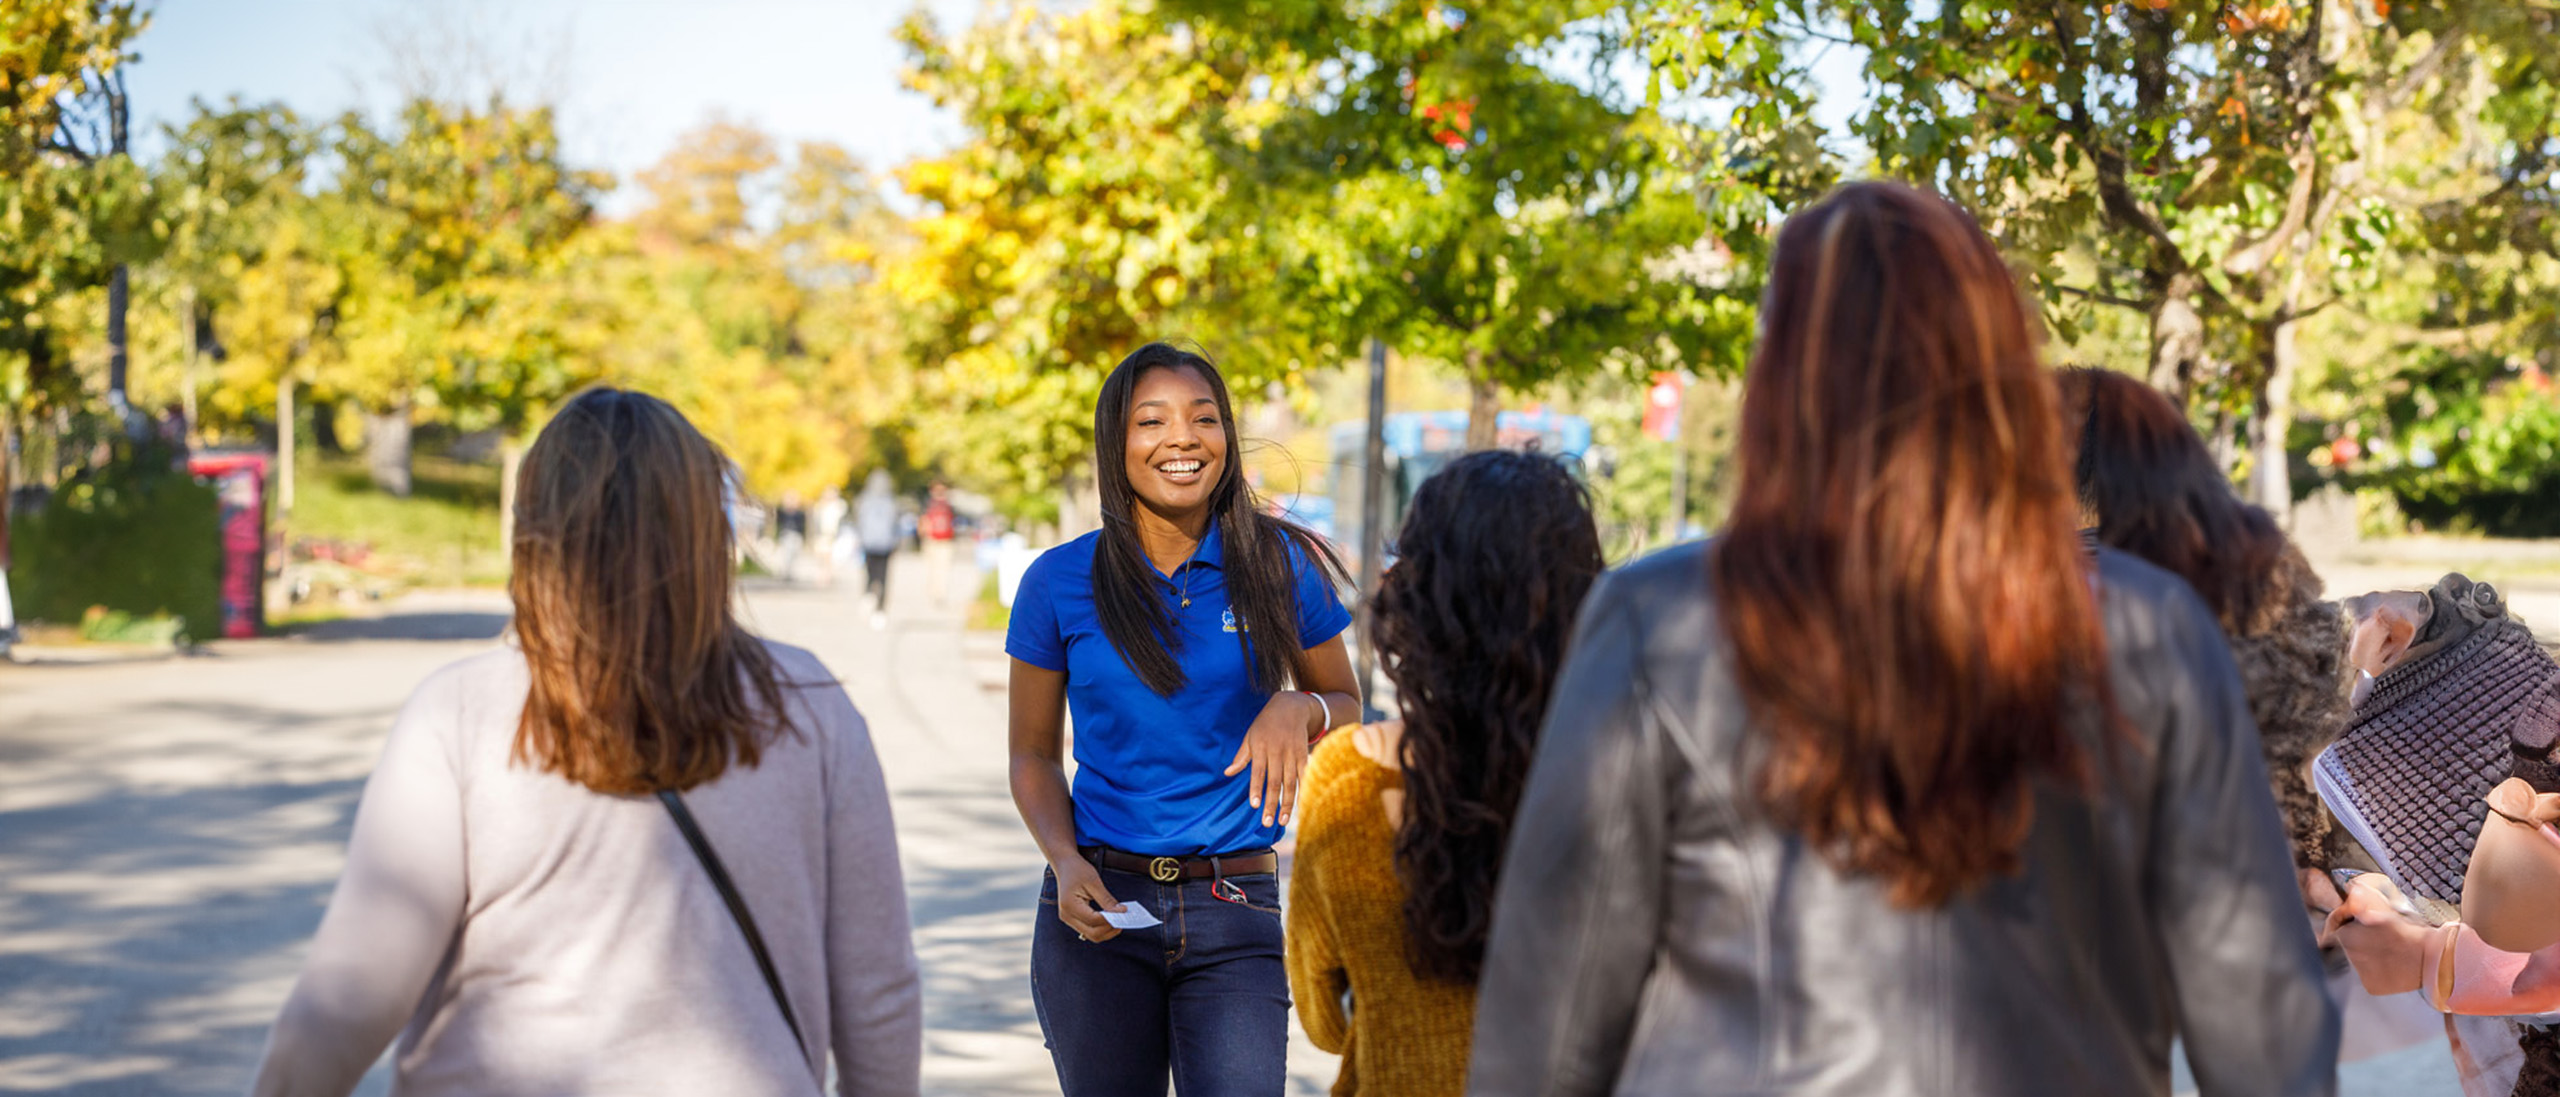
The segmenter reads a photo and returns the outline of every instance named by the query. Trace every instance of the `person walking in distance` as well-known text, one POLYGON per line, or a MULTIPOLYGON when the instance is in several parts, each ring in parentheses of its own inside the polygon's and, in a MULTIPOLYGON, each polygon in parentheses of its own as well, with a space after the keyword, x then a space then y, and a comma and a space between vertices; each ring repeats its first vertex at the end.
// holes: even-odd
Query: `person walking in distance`
POLYGON ((1286 952, 1293 998, 1312 1042, 1343 1057, 1334 1093, 1453 1097, 1464 1091, 1478 975, 1503 848, 1574 617, 1605 563, 1584 487, 1553 457, 1498 450, 1466 455, 1423 482, 1395 539, 1396 559, 1375 595, 1374 628, 1383 668, 1402 702, 1403 718, 1330 737, 1313 752, 1291 883, 1286 952))
POLYGON ((1553 698, 1502 864, 1478 1007, 1468 1092, 1483 1097, 1747 1092, 1762 1097, 2156 1097, 2171 1090, 2171 1042, 2182 1039, 2200 1097, 2318 1097, 2335 1094, 2339 1028, 2259 754, 2247 697, 2214 615, 2181 579, 2122 553, 2082 548, 2053 380, 2041 366, 2026 304, 1994 242, 1951 201, 1898 183, 1851 184, 1787 219, 1775 244, 1740 420, 1736 495, 1725 533, 1613 572, 1590 594, 1553 698))
POLYGON ((890 564, 898 542, 899 509, 889 473, 885 470, 875 470, 869 474, 855 507, 855 531, 865 566, 865 594, 872 599, 871 624, 875 630, 887 627, 887 617, 885 612, 890 564))
POLYGON ((1333 592, 1341 565, 1314 534, 1261 511, 1243 481, 1233 403, 1215 366, 1198 354, 1152 343, 1128 355, 1102 383, 1094 421, 1103 528, 1040 555, 1022 577, 1009 624, 1011 792, 1050 867, 1037 907, 1031 961, 1031 993, 1065 1097, 1162 1097, 1169 1079, 1181 1097, 1277 1097, 1284 1088, 1289 999, 1273 845, 1292 816, 1310 742, 1362 711, 1342 634, 1350 619, 1333 592), (1064 723, 1072 708, 1077 772, 1071 789, 1063 769, 1064 723))
POLYGON ((839 488, 831 485, 820 494, 810 509, 811 530, 808 544, 814 551, 820 563, 822 585, 832 589, 835 583, 838 566, 837 546, 840 532, 850 508, 839 488))
POLYGON ((821 1086, 832 1053, 842 1095, 910 1097, 918 1093, 922 1026, 918 975, 887 792, 862 716, 813 656, 751 635, 736 620, 730 529, 722 514, 723 456, 669 405, 643 394, 599 387, 569 400, 527 451, 519 471, 511 581, 516 644, 442 668, 420 685, 395 722, 356 812, 346 868, 263 1054, 251 1091, 259 1097, 349 1094, 396 1034, 393 1091, 409 1095, 710 1094, 802 1097, 821 1086))
POLYGON ((801 553, 807 542, 808 524, 808 512, 796 491, 785 495, 776 515, 777 543, 778 558, 777 577, 786 583, 797 582, 797 567, 801 553))
POLYGON ((946 484, 937 482, 931 485, 928 500, 918 521, 918 534, 921 541, 922 566, 926 569, 929 594, 937 608, 947 605, 951 572, 955 562, 957 530, 956 514, 950 502, 946 484))

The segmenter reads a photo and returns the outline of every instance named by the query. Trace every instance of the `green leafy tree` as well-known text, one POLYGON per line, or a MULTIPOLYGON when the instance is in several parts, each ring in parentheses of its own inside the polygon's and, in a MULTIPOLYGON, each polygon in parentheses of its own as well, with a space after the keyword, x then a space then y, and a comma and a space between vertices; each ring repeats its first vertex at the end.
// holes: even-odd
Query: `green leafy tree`
POLYGON ((771 137, 748 126, 716 120, 689 133, 641 178, 652 201, 629 222, 602 236, 601 264, 617 273, 605 280, 618 320, 614 345, 601 354, 605 377, 658 392, 684 410, 736 459, 749 491, 768 498, 809 497, 843 488, 856 467, 904 450, 896 428, 900 351, 892 312, 878 283, 878 260, 897 230, 866 170, 842 148, 822 143, 802 144, 786 160, 771 137), (760 226, 749 213, 770 198, 774 222, 760 226))
POLYGON ((1471 387, 1470 445, 1491 445, 1500 392, 1530 390, 1556 379, 1639 378, 1654 368, 1734 366, 1751 309, 1694 274, 1701 256, 1728 256, 1688 181, 1696 133, 1671 121, 1611 74, 1629 46, 1614 4, 1563 0, 1478 6, 1317 2, 1313 0, 1170 0, 1162 9, 1171 28, 1197 37, 1211 56, 1234 59, 1263 90, 1221 111, 1218 121, 1249 208, 1271 226, 1290 273, 1287 296, 1302 300, 1336 343, 1376 334, 1407 353, 1460 366, 1471 387))
POLYGON ((83 290, 114 283, 117 313, 107 324, 118 335, 115 368, 121 370, 122 274, 126 264, 150 258, 159 245, 155 211, 147 174, 125 154, 124 67, 136 58, 130 45, 148 21, 130 0, 26 0, 0 6, 0 392, 13 412, 75 407, 81 403, 81 381, 71 369, 55 306, 83 290))
POLYGON ((580 297, 558 286, 570 245, 591 221, 593 201, 608 180, 565 163, 549 109, 520 109, 496 98, 476 109, 416 99, 404 111, 396 134, 380 134, 351 114, 337 125, 338 181, 324 212, 335 223, 345 295, 334 320, 344 364, 334 373, 338 391, 368 411, 369 458, 378 484, 395 494, 407 494, 409 427, 419 414, 448 419, 466 428, 491 427, 518 433, 529 417, 594 376, 581 339, 580 297))
POLYGON ((1241 72, 1206 60, 1185 36, 1137 21, 1120 4, 1105 0, 1077 13, 1050 13, 1025 5, 950 38, 914 18, 900 32, 912 56, 908 85, 955 115, 969 136, 955 150, 903 166, 900 183, 926 207, 908 226, 913 242, 887 261, 883 279, 907 317, 907 355, 914 368, 913 428, 921 459, 983 486, 1018 514, 1059 517, 1071 529, 1094 519, 1080 508, 1094 397, 1110 366, 1140 343, 1185 335, 1204 345, 1242 392, 1290 378, 1323 351, 1293 322, 1264 235, 1249 227, 1217 153, 1217 119, 1249 105, 1241 72))
POLYGON ((1799 139, 1817 94, 1810 59, 1821 48, 1857 50, 1866 84, 1848 133, 1882 172, 1931 184, 1974 209, 2034 284, 2058 333, 2074 342, 2096 308, 2133 309, 2149 329, 2140 363, 2158 387, 2206 402, 2223 431, 2246 428, 2256 499, 2279 509, 2291 503, 2286 444, 2304 320, 2371 287, 2370 253, 2392 224, 2394 196, 2435 166, 2388 160, 2401 127, 2462 122, 2427 116, 2422 95, 2479 35, 2481 5, 2402 5, 2341 1, 2210 3, 2170 0, 2050 3, 2027 0, 1936 5, 1730 1, 1647 5, 1639 16, 1658 75, 1670 87, 1739 105, 1728 132, 1736 146, 1799 159, 1836 155, 1799 139))
POLYGON ((277 385, 312 372, 311 360, 332 350, 327 331, 343 285, 312 195, 307 194, 308 164, 322 136, 282 104, 247 105, 234 100, 220 108, 198 100, 188 121, 167 130, 168 151, 154 170, 170 211, 170 245, 150 277, 175 295, 187 361, 183 395, 199 421, 216 429, 239 429, 277 407, 277 385), (210 391, 198 393, 199 359, 219 355, 222 362, 210 391))

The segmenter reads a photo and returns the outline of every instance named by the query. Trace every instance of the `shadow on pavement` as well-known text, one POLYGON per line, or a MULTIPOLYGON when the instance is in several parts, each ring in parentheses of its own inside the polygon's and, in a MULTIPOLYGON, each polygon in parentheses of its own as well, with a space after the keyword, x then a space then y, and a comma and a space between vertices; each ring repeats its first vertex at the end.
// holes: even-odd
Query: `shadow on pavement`
POLYGON ((313 624, 294 634, 302 640, 322 643, 383 640, 440 641, 488 641, 500 637, 510 620, 509 614, 488 612, 422 612, 389 614, 373 618, 351 618, 313 624))
POLYGON ((260 1045, 276 1004, 270 987, 291 975, 301 944, 315 928, 335 874, 278 872, 270 859, 276 846, 343 839, 360 779, 191 789, 163 794, 111 793, 48 807, 1 813, 0 874, 12 882, 0 906, 0 1071, 0 1089, 79 1095, 236 1092, 247 1080, 242 1061, 260 1045))
POLYGON ((329 658, 193 660, 32 676, 0 730, 0 1037, 0 1093, 215 1095, 240 1093, 332 888, 356 800, 402 690, 433 656, 413 649, 392 664, 334 647, 329 658))

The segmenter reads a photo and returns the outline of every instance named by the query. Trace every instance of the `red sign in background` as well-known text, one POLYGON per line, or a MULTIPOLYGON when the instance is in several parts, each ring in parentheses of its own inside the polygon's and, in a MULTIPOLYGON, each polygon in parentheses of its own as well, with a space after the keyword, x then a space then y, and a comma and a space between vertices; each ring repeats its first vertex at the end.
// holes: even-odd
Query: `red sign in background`
POLYGON ((265 454, 203 454, 188 459, 190 474, 215 481, 219 502, 219 534, 223 547, 220 595, 221 635, 226 638, 253 638, 262 630, 265 533, 264 489, 269 460, 265 454))
POLYGON ((1645 434, 1666 441, 1677 441, 1684 391, 1681 375, 1676 372, 1655 372, 1648 393, 1642 429, 1645 434))

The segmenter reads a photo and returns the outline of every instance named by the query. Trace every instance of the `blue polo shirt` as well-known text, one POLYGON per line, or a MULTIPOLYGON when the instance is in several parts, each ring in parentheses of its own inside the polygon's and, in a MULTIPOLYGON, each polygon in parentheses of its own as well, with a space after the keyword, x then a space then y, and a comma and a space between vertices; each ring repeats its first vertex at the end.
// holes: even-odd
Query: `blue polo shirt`
MULTIPOLYGON (((1157 583, 1182 640, 1174 654, 1186 673, 1186 686, 1168 698, 1150 689, 1106 637, 1096 611, 1093 574, 1099 531, 1045 552, 1027 569, 1017 590, 1006 641, 1007 654, 1035 666, 1065 673, 1077 771, 1071 787, 1078 841, 1150 855, 1208 855, 1262 848, 1278 840, 1282 827, 1261 825, 1261 812, 1247 801, 1251 770, 1224 776, 1253 721, 1270 699, 1253 684, 1227 594, 1220 537, 1214 524, 1189 565, 1157 583)), ((1303 650, 1332 639, 1351 622, 1323 571, 1293 544, 1291 550, 1298 611, 1297 640, 1303 650)))

